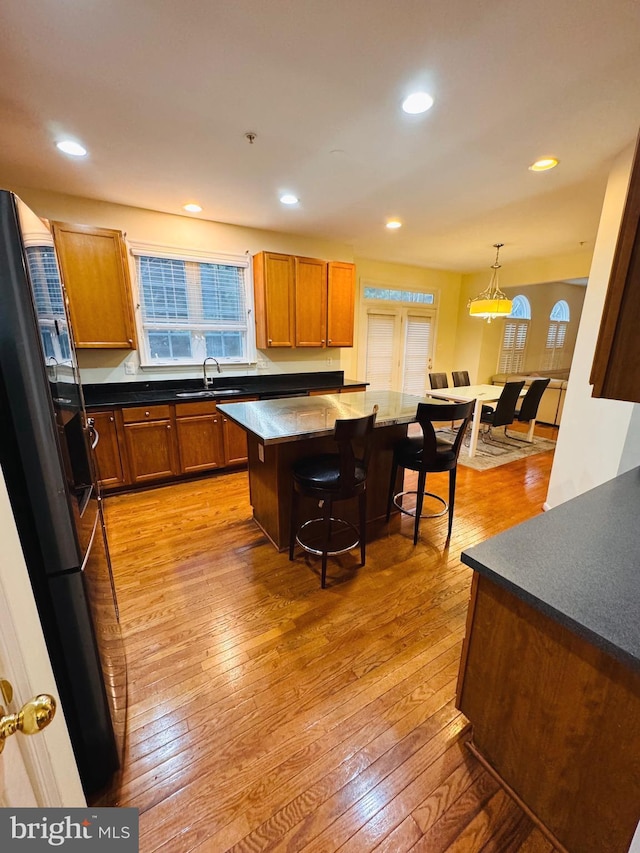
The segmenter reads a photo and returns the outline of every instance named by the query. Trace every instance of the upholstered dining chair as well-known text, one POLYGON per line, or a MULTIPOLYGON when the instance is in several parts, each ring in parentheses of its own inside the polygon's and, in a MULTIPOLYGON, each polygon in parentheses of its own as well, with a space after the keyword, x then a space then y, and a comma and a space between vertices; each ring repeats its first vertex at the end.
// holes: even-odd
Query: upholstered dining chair
POLYGON ((448 388, 448 380, 446 372, 435 372, 433 373, 429 373, 430 389, 441 389, 448 388))
POLYGON ((454 387, 468 386, 471 385, 468 371, 452 371, 452 378, 454 387))
MULTIPOLYGON (((550 381, 550 378, 539 378, 533 380, 529 386, 526 393, 522 399, 521 405, 516 408, 515 419, 519 422, 529 423, 535 420, 541 399, 550 381)), ((509 433, 509 438, 519 441, 524 441, 524 440, 509 433)), ((533 440, 533 436, 531 436, 531 441, 533 440)))
POLYGON ((447 543, 450 539, 454 512, 457 464, 463 438, 473 412, 475 400, 463 403, 420 403, 417 408, 416 419, 422 430, 422 436, 404 439, 395 445, 387 504, 387 522, 390 518, 391 508, 395 504, 401 512, 415 517, 413 543, 417 544, 421 518, 436 518, 448 513, 447 543), (404 496, 414 492, 404 491, 394 494, 398 467, 418 472, 415 510, 404 508, 401 502, 404 496), (449 499, 447 503, 442 497, 426 491, 427 474, 449 471, 449 499), (434 424, 442 420, 450 420, 455 423, 452 441, 446 441, 437 433, 434 424), (442 512, 422 516, 424 496, 432 497, 443 506, 442 512))
POLYGON ((374 428, 378 406, 371 414, 357 419, 336 419, 333 436, 337 446, 337 452, 319 454, 302 458, 295 462, 292 468, 292 487, 289 550, 289 559, 293 561, 296 542, 307 552, 321 557, 321 587, 326 588, 327 557, 342 554, 360 545, 361 566, 365 566, 366 552, 366 490, 368 465, 371 447, 369 439, 374 428), (356 498, 359 502, 358 525, 332 516, 334 503, 356 498), (302 496, 317 500, 322 512, 321 516, 298 525, 299 499, 302 496), (313 530, 319 530, 318 534, 314 537, 313 530), (345 532, 348 542, 344 542, 345 532))
POLYGON ((516 408, 520 393, 525 383, 523 379, 522 381, 510 381, 506 382, 495 407, 483 404, 481 414, 481 422, 486 428, 481 434, 483 440, 489 441, 493 438, 492 433, 493 428, 503 426, 506 434, 506 427, 514 422, 516 408))

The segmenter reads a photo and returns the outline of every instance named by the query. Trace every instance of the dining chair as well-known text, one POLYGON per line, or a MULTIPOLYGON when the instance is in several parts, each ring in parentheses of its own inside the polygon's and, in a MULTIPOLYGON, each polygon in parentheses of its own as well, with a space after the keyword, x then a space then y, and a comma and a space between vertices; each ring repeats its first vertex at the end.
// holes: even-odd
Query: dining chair
POLYGON ((431 389, 441 389, 448 388, 448 380, 446 372, 435 372, 429 374, 430 385, 431 389))
POLYGON ((337 445, 337 453, 325 453, 301 458, 292 466, 292 489, 289 548, 289 559, 293 561, 296 542, 307 552, 321 557, 321 587, 326 588, 327 557, 342 554, 360 545, 361 566, 365 566, 366 552, 366 490, 368 465, 371 447, 369 439, 374 428, 378 406, 374 406, 373 414, 357 418, 336 420, 333 437, 337 445), (358 525, 332 516, 333 504, 358 497, 359 504, 358 525), (309 520, 298 526, 299 497, 308 497, 317 501, 323 513, 320 517, 309 520), (348 541, 344 542, 345 533, 348 541))
MULTIPOLYGON (((540 378, 533 380, 530 384, 519 408, 516 408, 515 419, 519 422, 529 423, 536 419, 537 414, 541 399, 546 389, 550 382, 550 378, 540 378)), ((508 438, 518 441, 525 441, 525 439, 519 438, 512 434, 508 434, 508 438)), ((533 440, 533 436, 531 436, 531 441, 533 440)))
POLYGON ((506 427, 513 423, 520 393, 526 381, 506 381, 495 407, 483 404, 480 422, 485 425, 486 429, 482 431, 481 436, 485 442, 495 441, 492 434, 493 428, 503 426, 506 435, 506 427))
POLYGON ((392 468, 387 504, 387 523, 390 518, 391 509, 394 504, 403 513, 414 517, 414 527, 413 544, 417 544, 421 518, 438 518, 448 513, 448 529, 446 542, 450 540, 454 513, 457 463, 464 435, 473 413, 475 401, 462 403, 437 404, 433 403, 418 403, 416 418, 423 435, 401 440, 394 445, 392 468), (427 474, 449 471, 449 497, 448 502, 438 495, 426 491, 427 474), (394 493, 398 467, 418 472, 417 489, 394 493), (453 440, 446 441, 437 433, 434 424, 445 419, 456 423, 453 440), (424 496, 432 497, 444 507, 440 512, 422 515, 424 496), (405 508, 402 504, 404 495, 416 494, 415 510, 405 508))
POLYGON ((452 378, 454 387, 468 386, 471 385, 468 371, 452 371, 452 378))

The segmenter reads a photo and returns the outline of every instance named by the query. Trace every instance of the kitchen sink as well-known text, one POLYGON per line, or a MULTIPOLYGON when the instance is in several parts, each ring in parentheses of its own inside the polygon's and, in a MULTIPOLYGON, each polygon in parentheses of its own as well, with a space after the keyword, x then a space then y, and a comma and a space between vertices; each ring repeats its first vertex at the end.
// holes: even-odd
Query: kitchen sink
POLYGON ((180 392, 176 393, 176 397, 181 398, 208 398, 232 395, 240 394, 243 393, 242 389, 210 389, 212 390, 190 391, 180 392))

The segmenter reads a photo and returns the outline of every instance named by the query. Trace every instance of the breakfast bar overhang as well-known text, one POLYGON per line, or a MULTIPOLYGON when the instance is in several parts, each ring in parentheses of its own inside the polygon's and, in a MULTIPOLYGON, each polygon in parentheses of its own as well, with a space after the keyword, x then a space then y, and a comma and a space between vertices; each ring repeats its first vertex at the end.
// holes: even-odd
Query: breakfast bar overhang
MULTIPOLYGON (((368 391, 363 393, 344 393, 332 395, 222 404, 217 407, 222 414, 247 431, 250 497, 255 521, 279 551, 288 548, 291 504, 291 466, 297 459, 316 453, 335 452, 336 447, 332 437, 336 420, 360 417, 371 413, 377 404, 378 410, 373 437, 367 489, 367 523, 385 517, 394 443, 406 436, 408 424, 414 421, 418 403, 425 402, 423 398, 392 391, 368 391)), ((301 502, 301 521, 317 516, 317 504, 306 499, 301 502)), ((351 521, 353 509, 347 502, 344 507, 344 517, 351 521)))

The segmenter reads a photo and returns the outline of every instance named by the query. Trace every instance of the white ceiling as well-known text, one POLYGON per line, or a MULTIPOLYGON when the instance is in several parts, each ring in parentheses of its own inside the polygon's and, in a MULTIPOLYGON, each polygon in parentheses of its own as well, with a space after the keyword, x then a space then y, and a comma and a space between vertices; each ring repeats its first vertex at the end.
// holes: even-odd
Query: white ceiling
POLYGON ((640 116, 640 2, 630 0, 210 0, 8 0, 0 12, 3 46, 0 56, 0 184, 43 189, 174 213, 187 201, 197 200, 204 208, 201 218, 339 240, 352 245, 357 256, 464 271, 491 266, 495 241, 505 242, 501 262, 592 249, 611 160, 636 137, 640 116), (399 108, 404 95, 424 88, 436 98, 431 112, 407 117, 399 108), (63 156, 53 145, 62 135, 79 139, 91 152, 83 161, 63 156), (556 170, 536 175, 526 168, 534 159, 550 153, 562 161, 556 170), (302 201, 296 208, 286 208, 277 201, 282 190, 293 191, 302 201), (406 223, 397 233, 383 228, 390 215, 406 223), (248 130, 258 134, 252 146, 243 137, 248 130))

